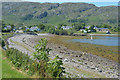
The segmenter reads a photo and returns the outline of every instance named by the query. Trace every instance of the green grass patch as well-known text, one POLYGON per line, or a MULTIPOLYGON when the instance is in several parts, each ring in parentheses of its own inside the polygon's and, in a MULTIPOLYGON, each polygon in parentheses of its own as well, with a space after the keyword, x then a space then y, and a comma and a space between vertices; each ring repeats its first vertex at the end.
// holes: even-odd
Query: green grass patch
POLYGON ((29 76, 28 76, 21 71, 16 69, 13 65, 9 60, 9 59, 5 57, 4 53, 6 52, 1 50, 3 49, 0 49, 0 57, 3 57, 1 58, 0 59, 2 59, 2 78, 29 78, 29 76), (3 55, 2 56, 2 54, 3 54, 3 55))
POLYGON ((0 46, 0 80, 2 77, 2 51, 0 46))

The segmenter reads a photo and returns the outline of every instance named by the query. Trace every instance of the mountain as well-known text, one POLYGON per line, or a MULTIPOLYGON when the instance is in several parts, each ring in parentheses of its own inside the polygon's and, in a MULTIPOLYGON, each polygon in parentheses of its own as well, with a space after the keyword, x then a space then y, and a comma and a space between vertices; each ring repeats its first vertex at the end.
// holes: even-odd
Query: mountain
POLYGON ((43 3, 25 2, 3 2, 2 5, 2 20, 6 22, 6 23, 19 24, 24 23, 26 25, 32 25, 41 23, 48 24, 52 24, 56 25, 62 23, 70 25, 70 24, 75 23, 86 23, 87 25, 98 24, 105 24, 103 23, 109 24, 115 26, 117 26, 118 8, 117 6, 110 6, 102 7, 98 7, 93 4, 83 3, 61 3, 63 4, 55 3, 43 3))

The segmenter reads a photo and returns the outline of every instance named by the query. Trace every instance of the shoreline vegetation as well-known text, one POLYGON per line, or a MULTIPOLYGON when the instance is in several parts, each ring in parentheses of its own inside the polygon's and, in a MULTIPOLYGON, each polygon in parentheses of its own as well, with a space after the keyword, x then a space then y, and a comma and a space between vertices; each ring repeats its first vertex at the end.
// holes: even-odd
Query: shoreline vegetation
MULTIPOLYGON (((35 50, 37 51, 32 53, 33 56, 29 56, 29 55, 22 52, 14 48, 11 48, 7 47, 7 50, 3 51, 4 54, 3 55, 7 57, 3 57, 12 63, 10 63, 13 67, 11 68, 15 67, 13 68, 17 70, 17 71, 22 73, 23 72, 26 74, 24 75, 31 76, 34 78, 58 78, 62 77, 60 76, 65 77, 61 74, 66 72, 64 72, 64 67, 61 67, 62 63, 63 64, 61 60, 58 60, 59 56, 57 56, 52 60, 51 61, 48 57, 49 53, 49 51, 52 49, 46 48, 47 42, 47 40, 43 38, 43 40, 42 38, 39 42, 39 44, 37 44, 35 50)), ((3 78, 6 77, 6 71, 4 67, 3 69, 3 73, 4 71, 3 78)), ((13 75, 8 74, 7 77, 11 77, 13 75)), ((19 76, 19 77, 23 78, 21 77, 25 78, 23 76, 19 76)), ((3 62, 5 65, 4 59, 3 62)), ((12 43, 14 43, 13 41, 12 43)), ((19 45, 18 43, 17 45, 19 45)), ((7 64, 6 65, 7 67, 7 64)))
POLYGON ((2 67, 1 70, 2 68, 1 72, 2 70, 1 78, 14 78, 12 77, 17 78, 29 78, 29 76, 24 73, 20 70, 17 70, 17 69, 5 55, 5 51, 0 47, 0 56, 2 60, 0 61, 2 61, 1 65, 2 63, 2 67))

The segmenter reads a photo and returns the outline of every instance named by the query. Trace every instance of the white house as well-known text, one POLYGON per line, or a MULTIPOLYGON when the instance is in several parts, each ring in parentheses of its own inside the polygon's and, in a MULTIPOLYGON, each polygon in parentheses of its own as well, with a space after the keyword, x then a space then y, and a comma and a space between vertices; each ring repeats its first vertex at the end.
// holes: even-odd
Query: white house
POLYGON ((89 26, 85 26, 85 28, 89 29, 91 27, 89 26))
POLYGON ((5 30, 9 29, 10 31, 11 27, 10 25, 6 25, 8 26, 4 27, 5 30))
POLYGON ((15 33, 23 33, 23 30, 16 30, 15 33))
POLYGON ((62 26, 63 30, 73 28, 70 26, 62 26))
POLYGON ((19 30, 23 28, 21 27, 19 27, 19 30))
POLYGON ((34 30, 39 31, 40 31, 40 30, 36 25, 35 27, 31 27, 30 30, 31 31, 36 31, 34 30))
POLYGON ((80 29, 80 31, 84 31, 86 29, 80 29))

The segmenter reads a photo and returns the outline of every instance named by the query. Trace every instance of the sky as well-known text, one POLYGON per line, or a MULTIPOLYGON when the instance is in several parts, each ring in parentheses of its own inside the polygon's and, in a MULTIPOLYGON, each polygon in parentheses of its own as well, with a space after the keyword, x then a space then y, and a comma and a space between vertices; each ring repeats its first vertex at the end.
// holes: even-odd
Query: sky
POLYGON ((57 3, 70 2, 83 2, 90 3, 94 4, 99 7, 104 6, 109 6, 113 5, 117 6, 119 1, 120 0, 22 0, 25 1, 38 2, 42 3, 46 2, 57 3))

